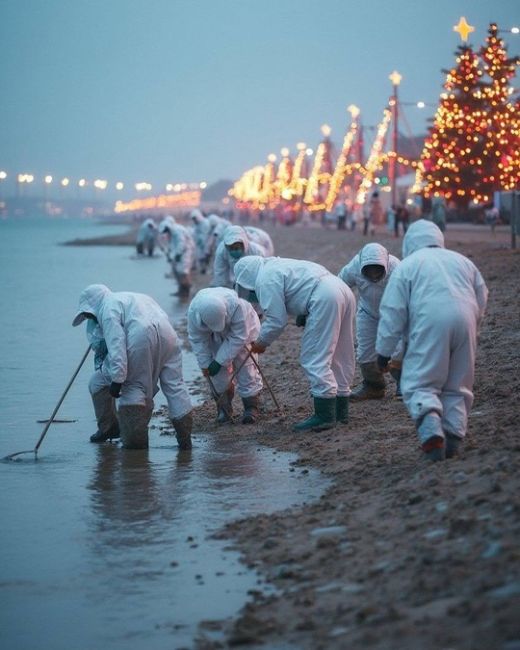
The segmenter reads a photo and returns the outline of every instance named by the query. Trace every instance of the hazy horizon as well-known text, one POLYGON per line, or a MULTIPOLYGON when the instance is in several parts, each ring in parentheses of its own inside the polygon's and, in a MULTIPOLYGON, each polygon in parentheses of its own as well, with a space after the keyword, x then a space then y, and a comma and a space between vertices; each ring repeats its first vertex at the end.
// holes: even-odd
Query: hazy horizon
MULTIPOLYGON (((520 15, 516 1, 442 0, 432 3, 399 0, 390 6, 381 0, 356 4, 335 0, 319 6, 309 0, 268 0, 262 4, 247 0, 151 0, 76 1, 54 0, 2 1, 0 12, 2 102, 0 106, 0 169, 11 175, 25 171, 38 177, 105 178, 109 183, 147 181, 158 187, 170 183, 233 179, 287 145, 293 151, 300 140, 314 148, 320 139, 320 125, 329 123, 334 141, 341 141, 347 125, 346 107, 353 102, 361 108, 364 125, 377 125, 392 89, 388 76, 395 68, 403 77, 399 90, 401 102, 436 104, 445 76, 441 70, 453 66, 455 50, 462 41, 452 29, 462 15, 476 28, 469 41, 477 50, 485 41, 489 22, 496 21, 501 29, 510 29, 520 15)), ((435 107, 406 106, 401 131, 422 134, 435 107)), ((511 55, 519 53, 520 36, 503 33, 511 55)))

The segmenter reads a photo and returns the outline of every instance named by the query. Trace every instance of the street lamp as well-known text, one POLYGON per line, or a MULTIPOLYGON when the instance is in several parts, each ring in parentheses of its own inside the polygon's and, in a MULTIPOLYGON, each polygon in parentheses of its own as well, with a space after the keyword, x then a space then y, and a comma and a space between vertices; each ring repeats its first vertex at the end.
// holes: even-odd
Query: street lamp
POLYGON ((389 78, 392 83, 393 89, 393 93, 390 99, 390 105, 392 109, 393 127, 392 147, 394 155, 389 162, 389 173, 391 181, 391 199, 392 205, 396 206, 396 182, 398 138, 398 88, 402 79, 402 75, 394 70, 389 76, 389 78))
POLYGON ((44 200, 47 201, 48 197, 48 188, 53 181, 53 179, 52 175, 46 175, 44 178, 44 200))
POLYGON ((124 183, 122 182, 116 182, 116 186, 115 184, 116 190, 120 191, 124 189, 124 183))
POLYGON ((0 200, 3 200, 3 196, 2 187, 3 181, 7 178, 7 174, 4 170, 0 171, 0 200))

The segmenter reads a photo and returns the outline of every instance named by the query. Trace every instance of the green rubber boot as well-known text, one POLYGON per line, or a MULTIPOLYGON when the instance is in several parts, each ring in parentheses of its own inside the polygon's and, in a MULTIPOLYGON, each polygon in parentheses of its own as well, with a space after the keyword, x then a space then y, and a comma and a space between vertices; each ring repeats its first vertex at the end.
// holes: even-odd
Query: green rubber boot
POLYGON ((336 397, 330 398, 324 398, 314 397, 314 414, 302 422, 296 423, 293 427, 293 431, 320 431, 332 428, 336 425, 336 397))
POLYGON ((336 401, 336 422, 343 424, 348 424, 349 418, 349 396, 337 396, 336 401))

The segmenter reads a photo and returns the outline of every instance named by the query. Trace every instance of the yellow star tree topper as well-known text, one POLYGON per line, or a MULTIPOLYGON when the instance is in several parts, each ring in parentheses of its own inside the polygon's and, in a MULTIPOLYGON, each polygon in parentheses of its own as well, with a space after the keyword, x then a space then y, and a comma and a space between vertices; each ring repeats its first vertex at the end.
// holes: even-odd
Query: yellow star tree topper
POLYGON ((467 42, 470 33, 475 32, 475 27, 468 24, 465 17, 461 17, 458 24, 453 27, 453 31, 458 32, 463 42, 467 42))

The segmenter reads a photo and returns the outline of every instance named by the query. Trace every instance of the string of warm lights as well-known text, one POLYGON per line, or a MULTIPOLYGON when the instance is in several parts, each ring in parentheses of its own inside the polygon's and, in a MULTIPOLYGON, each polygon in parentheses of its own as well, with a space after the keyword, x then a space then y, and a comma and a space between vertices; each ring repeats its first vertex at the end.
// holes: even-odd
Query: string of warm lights
POLYGON ((312 154, 312 150, 307 148, 305 143, 301 142, 297 144, 298 153, 295 160, 293 170, 291 181, 289 188, 292 195, 299 197, 303 195, 307 180, 305 173, 306 161, 308 155, 312 154))
POLYGON ((116 201, 114 211, 119 214, 126 212, 133 212, 156 209, 175 209, 193 207, 197 207, 200 203, 201 191, 186 191, 178 194, 162 194, 158 196, 132 200, 128 202, 116 201))
POLYGON ((384 141, 392 115, 391 109, 385 108, 383 114, 383 118, 377 129, 376 136, 369 155, 365 168, 365 172, 358 191, 356 197, 355 201, 357 205, 364 205, 367 194, 373 184, 376 171, 380 168, 381 153, 384 145, 384 141))
POLYGON ((351 113, 351 124, 344 138, 342 149, 337 161, 330 183, 328 192, 325 203, 326 210, 331 211, 337 198, 345 177, 347 160, 358 132, 358 118, 361 110, 355 105, 350 105, 347 110, 351 113))
MULTIPOLYGON (((64 188, 75 186, 79 188, 93 187, 97 190, 101 190, 114 189, 118 191, 133 189, 138 192, 150 192, 153 188, 152 184, 146 181, 141 181, 131 184, 126 184, 121 181, 114 182, 110 182, 106 179, 99 178, 91 179, 81 178, 74 180, 68 177, 57 178, 50 174, 39 177, 31 173, 9 173, 5 170, 0 170, 0 181, 5 181, 12 177, 18 186, 25 186, 36 185, 39 181, 46 187, 53 185, 57 185, 64 188)), ((189 190, 204 190, 208 184, 204 181, 195 183, 168 183, 165 187, 166 192, 183 192, 189 190)))
POLYGON ((282 148, 281 153, 282 158, 280 162, 278 168, 274 193, 274 199, 279 201, 279 198, 288 199, 292 198, 292 193, 290 189, 294 164, 290 157, 288 148, 282 148))
POLYGON ((319 198, 319 191, 320 181, 327 182, 328 178, 326 171, 324 177, 322 174, 322 169, 325 163, 330 162, 326 159, 330 156, 330 142, 329 137, 331 133, 331 127, 324 123, 321 128, 324 139, 319 143, 311 172, 307 184, 304 196, 304 202, 311 207, 315 207, 319 198))

